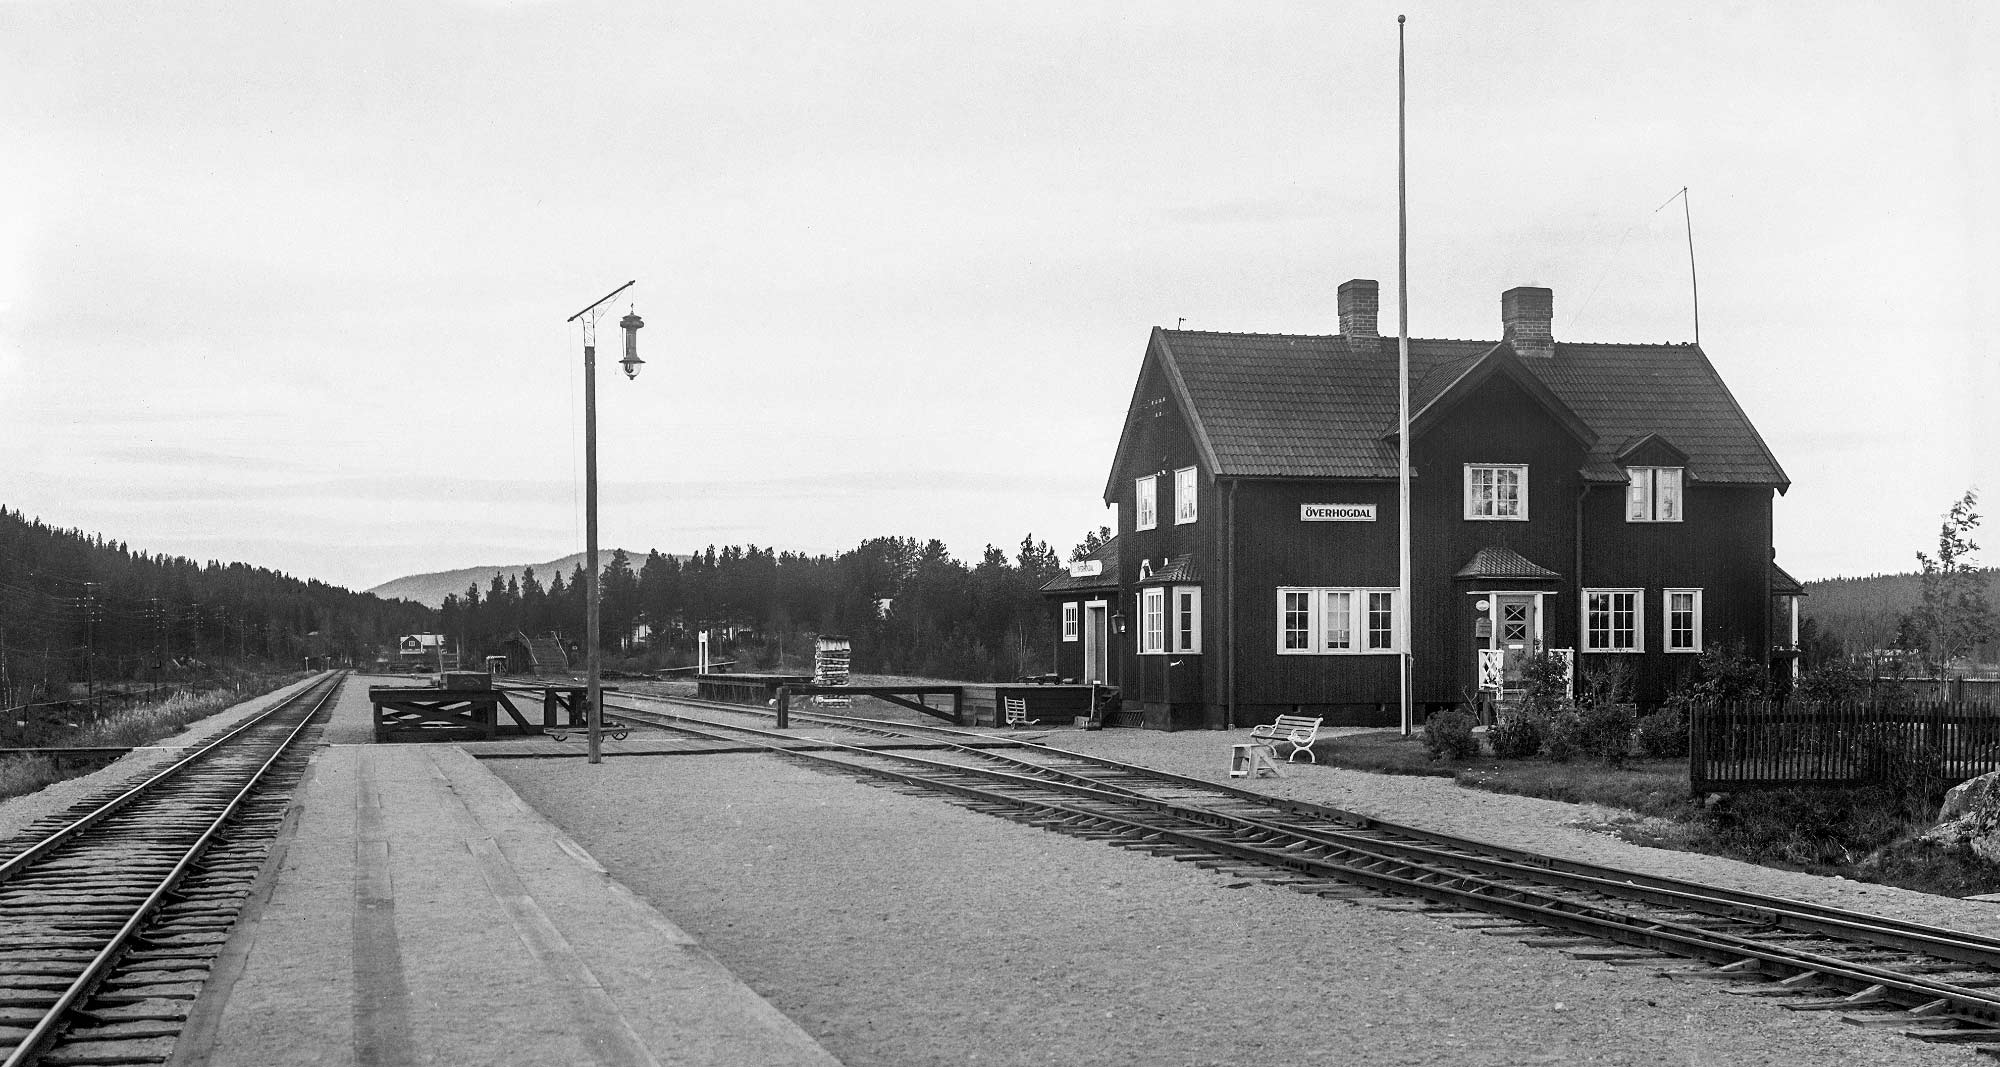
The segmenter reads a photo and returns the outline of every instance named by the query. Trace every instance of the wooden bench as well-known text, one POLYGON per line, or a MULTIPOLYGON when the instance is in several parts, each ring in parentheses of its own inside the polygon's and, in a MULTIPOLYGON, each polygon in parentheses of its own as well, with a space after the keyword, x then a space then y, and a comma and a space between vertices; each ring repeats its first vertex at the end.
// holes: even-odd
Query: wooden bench
POLYGON ((1317 763, 1311 747, 1323 722, 1324 718, 1293 715, 1280 715, 1272 723, 1255 726, 1251 731, 1252 737, 1273 746, 1280 743, 1292 746, 1285 762, 1291 762, 1302 752, 1307 755, 1310 762, 1317 763))

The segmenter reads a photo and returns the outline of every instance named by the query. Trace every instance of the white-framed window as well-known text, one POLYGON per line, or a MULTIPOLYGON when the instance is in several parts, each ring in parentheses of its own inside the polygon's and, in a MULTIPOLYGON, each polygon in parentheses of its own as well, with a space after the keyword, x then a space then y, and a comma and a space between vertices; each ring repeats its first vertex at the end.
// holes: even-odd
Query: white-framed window
POLYGON ((1197 586, 1175 586, 1171 592, 1171 629, 1170 640, 1172 651, 1179 653, 1201 653, 1201 588, 1197 586))
POLYGON ((1397 652, 1396 590, 1374 588, 1284 587, 1277 590, 1278 653, 1286 655, 1331 655, 1397 652))
POLYGON ((1196 467, 1188 467, 1174 471, 1175 515, 1174 520, 1175 524, 1186 524, 1195 522, 1197 517, 1196 467))
POLYGON ((1073 601, 1062 604, 1062 641, 1077 641, 1079 634, 1079 605, 1073 601))
POLYGON ((1584 651, 1597 652, 1639 652, 1644 650, 1643 616, 1643 589, 1587 589, 1584 596, 1583 617, 1584 651))
POLYGON ((1528 517, 1528 467, 1524 464, 1465 464, 1464 517, 1468 519, 1525 521, 1528 517))
POLYGON ((1698 588, 1665 589, 1663 598, 1665 649, 1669 652, 1700 652, 1703 648, 1703 590, 1698 588))
POLYGON ((1140 641, 1140 654, 1164 654, 1166 650, 1166 587, 1148 587, 1140 590, 1141 612, 1140 641))
POLYGON ((1136 530, 1149 530, 1157 527, 1157 488, 1158 478, 1155 474, 1136 479, 1136 530))
POLYGON ((1628 474, 1627 522, 1681 522, 1683 513, 1683 467, 1629 467, 1628 474))

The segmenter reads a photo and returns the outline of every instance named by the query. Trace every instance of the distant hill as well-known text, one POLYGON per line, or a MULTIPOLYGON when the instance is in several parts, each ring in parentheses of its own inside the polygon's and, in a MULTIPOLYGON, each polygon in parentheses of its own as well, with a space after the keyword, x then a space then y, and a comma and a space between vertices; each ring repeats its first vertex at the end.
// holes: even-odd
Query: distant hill
MULTIPOLYGON (((385 599, 407 599, 435 608, 441 606, 447 595, 456 594, 463 598, 468 586, 476 584, 484 595, 495 573, 516 578, 531 565, 538 580, 545 589, 557 573, 567 582, 586 554, 579 552, 546 563, 490 565, 399 577, 365 591, 385 599)), ((635 571, 642 567, 648 553, 625 550, 635 571)), ((599 567, 608 563, 615 549, 606 547, 599 549, 599 567)))
MULTIPOLYGON (((1802 583, 1807 595, 1802 607, 1803 617, 1816 619, 1823 630, 1839 635, 1851 651, 1889 647, 1894 641, 1900 616, 1918 606, 1922 598, 1920 574, 1902 573, 1853 578, 1836 578, 1802 583)), ((1988 602, 2000 609, 2000 568, 1985 568, 1988 602)))

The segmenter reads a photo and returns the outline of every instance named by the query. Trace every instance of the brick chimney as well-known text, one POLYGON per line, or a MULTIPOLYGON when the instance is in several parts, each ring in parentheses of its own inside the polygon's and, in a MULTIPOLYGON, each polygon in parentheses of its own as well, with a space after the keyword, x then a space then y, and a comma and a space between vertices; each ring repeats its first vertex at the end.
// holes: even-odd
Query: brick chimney
POLYGON ((1552 337, 1553 295, 1549 288, 1522 286, 1507 290, 1502 295, 1503 340, 1509 342, 1517 355, 1523 358, 1551 358, 1554 354, 1554 342, 1552 337))
POLYGON ((1337 300, 1340 334, 1350 339, 1374 339, 1379 337, 1377 322, 1379 303, 1379 286, 1375 280, 1355 279, 1340 284, 1337 300))

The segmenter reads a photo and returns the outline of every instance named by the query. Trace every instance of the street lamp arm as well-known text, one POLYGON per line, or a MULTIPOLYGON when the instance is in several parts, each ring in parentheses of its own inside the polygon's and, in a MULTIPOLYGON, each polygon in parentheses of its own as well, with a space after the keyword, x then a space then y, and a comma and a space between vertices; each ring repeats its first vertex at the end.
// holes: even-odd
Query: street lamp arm
POLYGON ((636 278, 623 284, 593 303, 567 319, 566 322, 573 322, 615 297, 636 283, 636 278))

